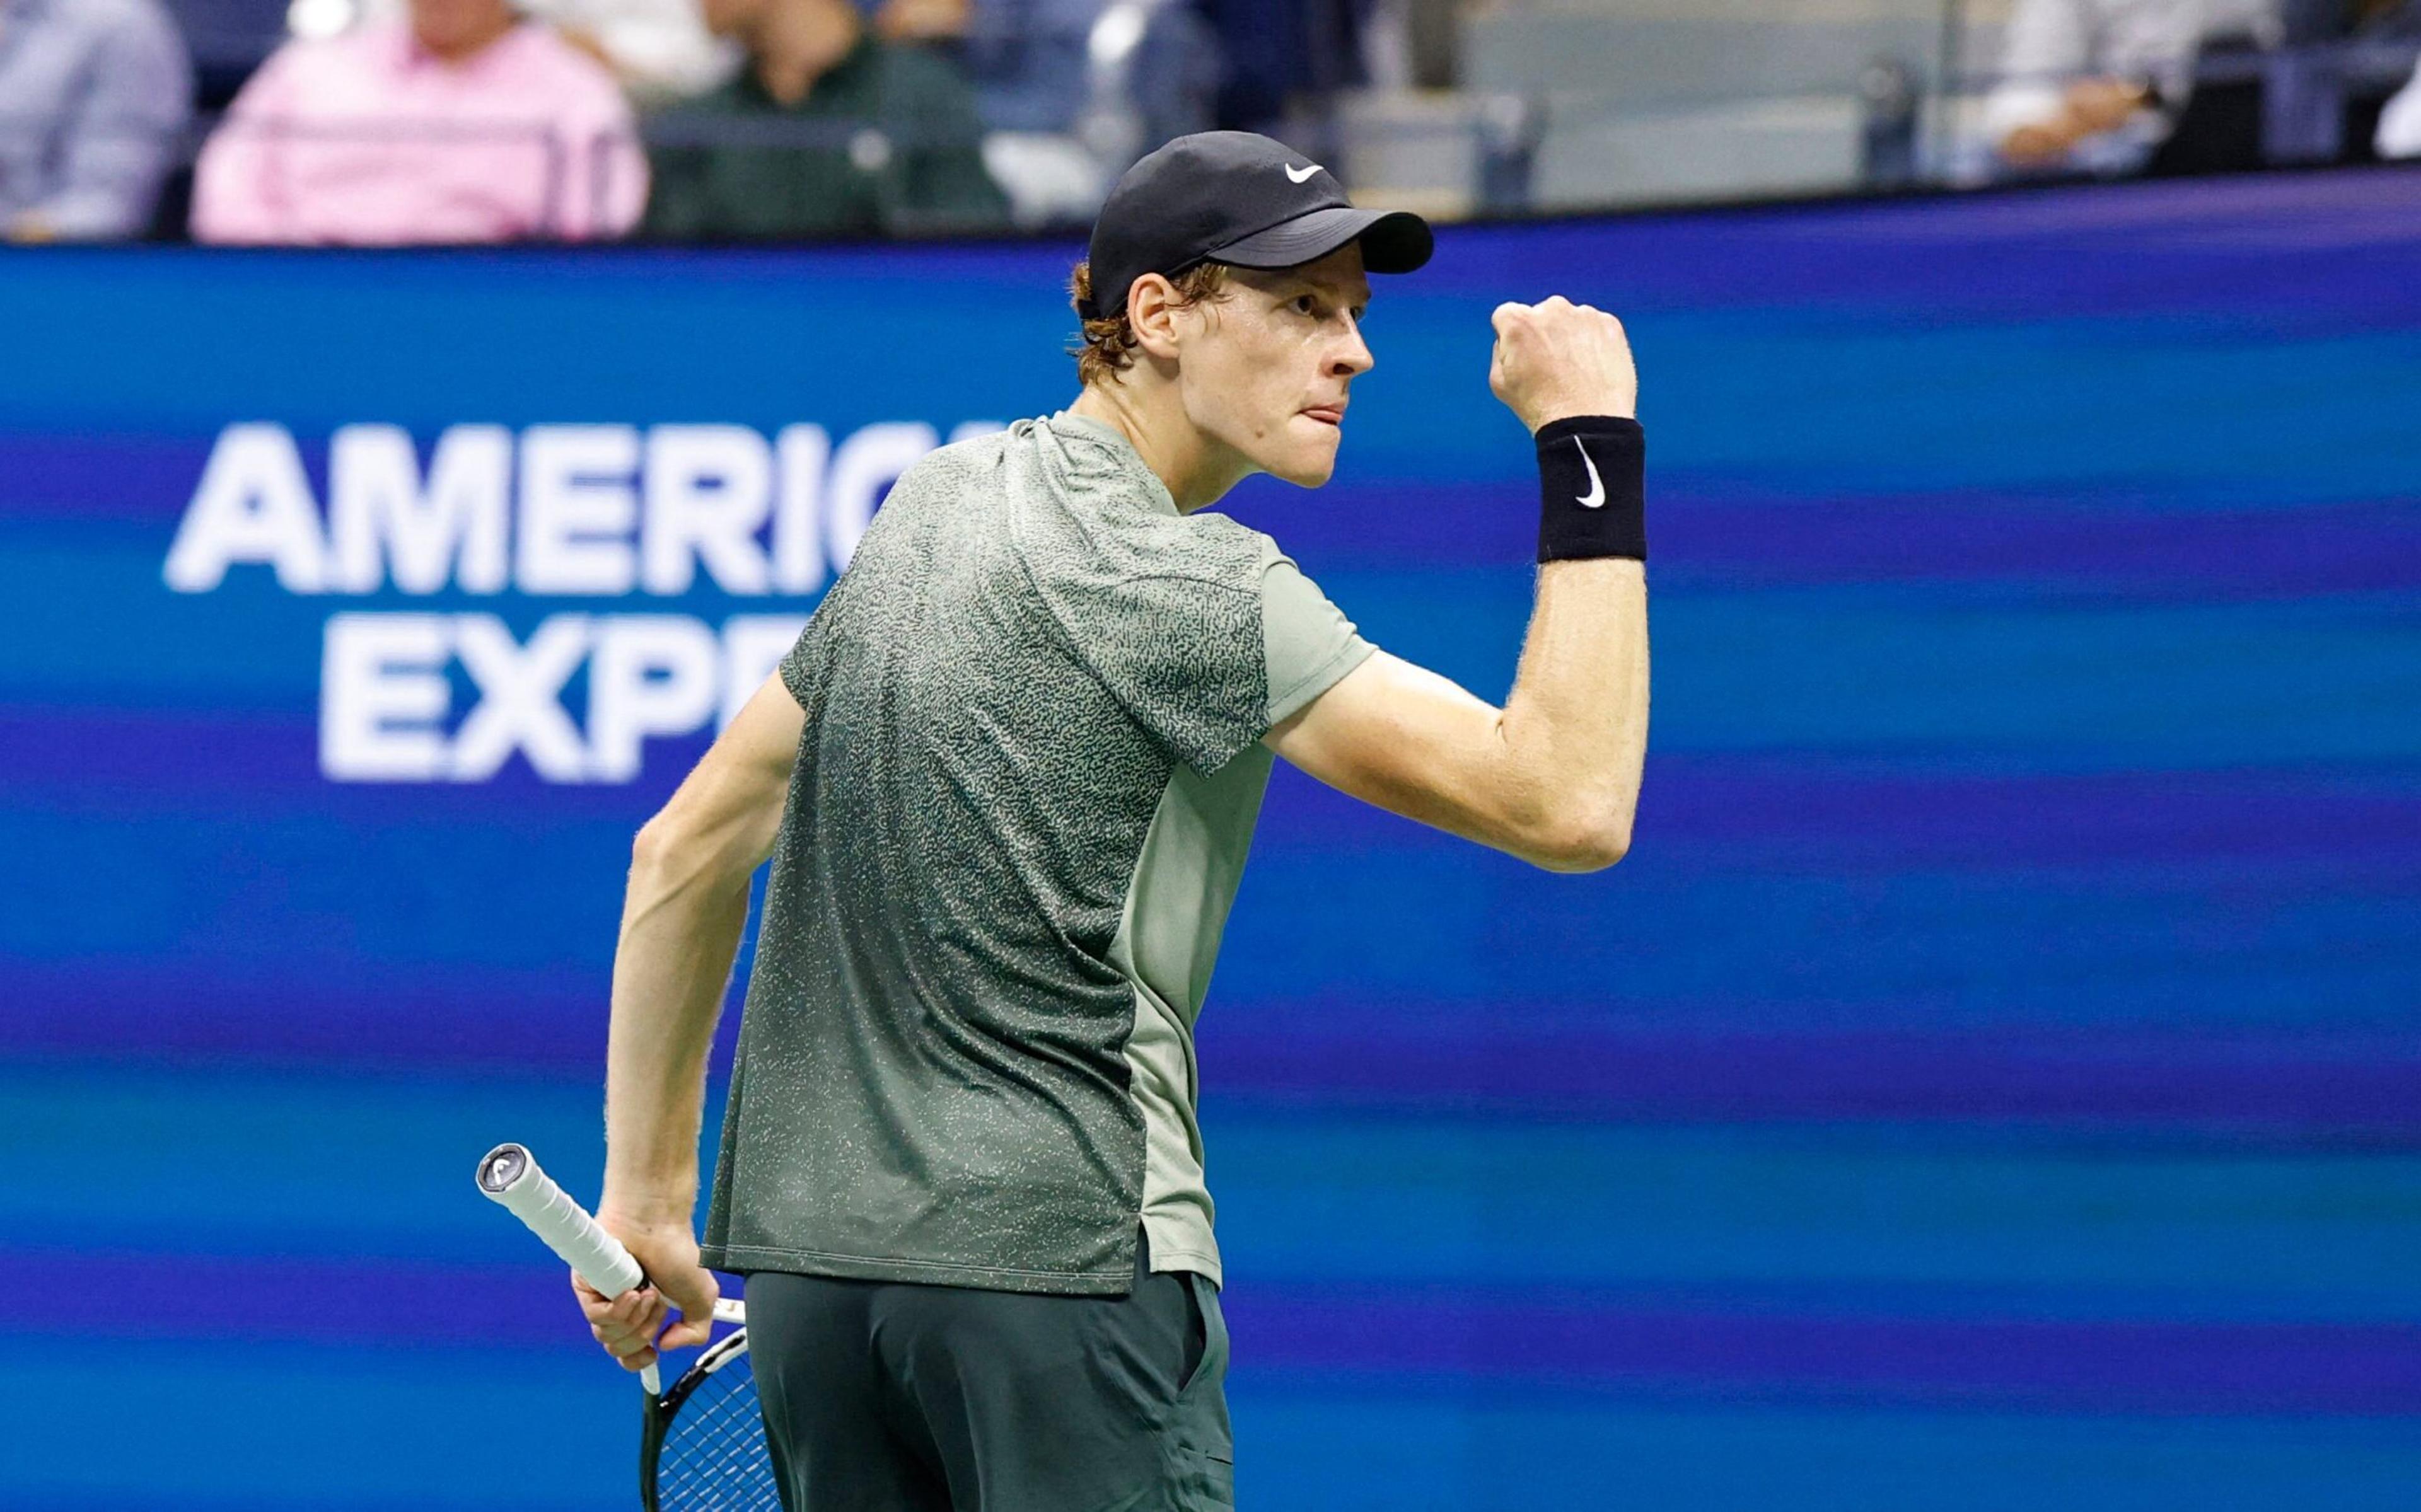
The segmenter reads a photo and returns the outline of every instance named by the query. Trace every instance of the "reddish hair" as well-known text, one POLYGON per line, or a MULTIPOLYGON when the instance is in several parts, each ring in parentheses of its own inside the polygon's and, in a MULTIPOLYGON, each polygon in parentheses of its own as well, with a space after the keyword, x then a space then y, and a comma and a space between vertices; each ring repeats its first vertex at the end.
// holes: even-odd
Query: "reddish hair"
MULTIPOLYGON (((1123 304, 1115 313, 1087 319, 1081 312, 1092 296, 1089 262, 1080 260, 1071 271, 1070 294, 1082 320, 1080 342, 1070 349, 1077 363, 1081 383, 1087 385, 1107 382, 1132 366, 1139 344, 1123 304)), ((1171 278, 1179 307, 1218 298, 1225 289, 1228 270, 1225 264, 1205 262, 1171 278)))

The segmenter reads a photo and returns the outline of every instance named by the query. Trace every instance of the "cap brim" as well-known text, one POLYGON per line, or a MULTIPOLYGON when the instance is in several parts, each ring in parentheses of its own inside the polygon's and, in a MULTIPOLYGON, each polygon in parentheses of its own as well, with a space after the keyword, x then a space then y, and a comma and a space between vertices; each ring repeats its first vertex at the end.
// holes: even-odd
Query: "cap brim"
POLYGON ((1435 242, 1426 220, 1412 212, 1331 207, 1311 211, 1207 253, 1205 260, 1263 270, 1292 267, 1317 260, 1351 242, 1361 242, 1366 271, 1379 273, 1402 273, 1415 271, 1429 261, 1435 242))

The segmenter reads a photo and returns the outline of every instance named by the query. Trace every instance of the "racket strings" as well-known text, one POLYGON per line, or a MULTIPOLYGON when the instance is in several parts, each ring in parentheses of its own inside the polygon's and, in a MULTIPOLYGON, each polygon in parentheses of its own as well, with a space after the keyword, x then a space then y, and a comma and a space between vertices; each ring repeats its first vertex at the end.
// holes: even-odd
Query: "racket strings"
POLYGON ((753 1378, 743 1356, 699 1381, 670 1422, 656 1465, 659 1512, 781 1512, 753 1378))

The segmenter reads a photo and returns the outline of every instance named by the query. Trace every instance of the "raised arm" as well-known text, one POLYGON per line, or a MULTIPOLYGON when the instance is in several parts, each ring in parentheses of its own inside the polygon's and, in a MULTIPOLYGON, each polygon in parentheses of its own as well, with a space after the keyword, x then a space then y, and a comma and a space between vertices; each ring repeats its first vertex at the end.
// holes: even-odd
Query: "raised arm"
POLYGON ((700 1264, 693 1222, 707 1057, 716 1019, 745 922, 751 874, 773 851, 803 726, 803 712, 776 673, 762 685, 636 839, 614 966, 606 1088, 607 1163, 598 1220, 627 1245, 655 1284, 613 1305, 574 1279, 598 1340, 630 1370, 650 1364, 668 1299, 684 1318, 664 1340, 673 1346, 703 1342, 717 1286, 700 1264))
POLYGON ((1491 386, 1539 438, 1544 499, 1538 594, 1515 684, 1503 709, 1494 708, 1443 677, 1380 652, 1265 738, 1276 753, 1328 785, 1374 804, 1560 871, 1590 871, 1615 864, 1629 849, 1646 747, 1649 683, 1635 409, 1636 380, 1626 338, 1614 317, 1555 298, 1537 306, 1500 305, 1491 386))

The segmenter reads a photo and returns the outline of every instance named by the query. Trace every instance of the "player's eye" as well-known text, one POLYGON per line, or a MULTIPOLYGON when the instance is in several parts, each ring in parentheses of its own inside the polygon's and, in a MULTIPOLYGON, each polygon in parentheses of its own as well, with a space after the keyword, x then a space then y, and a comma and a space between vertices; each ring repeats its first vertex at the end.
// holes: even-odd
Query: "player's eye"
POLYGON ((1301 295, 1293 300, 1290 306, 1297 313, 1309 317, 1317 314, 1317 299, 1310 295, 1301 295))

